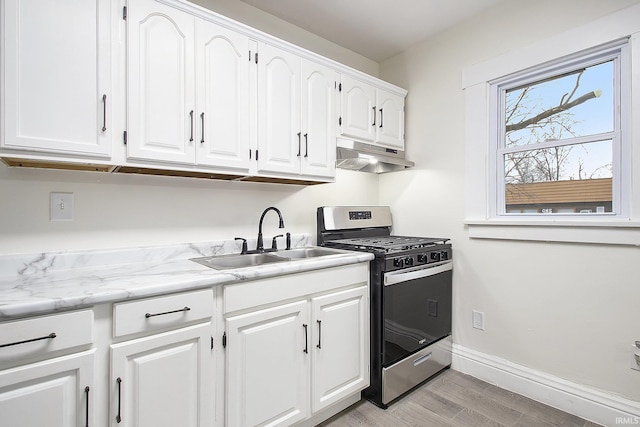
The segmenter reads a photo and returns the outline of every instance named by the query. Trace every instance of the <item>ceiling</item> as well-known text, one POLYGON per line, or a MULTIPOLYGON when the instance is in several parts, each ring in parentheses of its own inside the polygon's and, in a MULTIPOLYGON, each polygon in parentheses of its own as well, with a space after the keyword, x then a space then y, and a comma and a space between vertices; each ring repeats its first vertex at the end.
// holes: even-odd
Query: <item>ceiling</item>
POLYGON ((375 61, 380 62, 395 55, 441 31, 456 24, 493 6, 503 0, 241 0, 246 3, 375 61))

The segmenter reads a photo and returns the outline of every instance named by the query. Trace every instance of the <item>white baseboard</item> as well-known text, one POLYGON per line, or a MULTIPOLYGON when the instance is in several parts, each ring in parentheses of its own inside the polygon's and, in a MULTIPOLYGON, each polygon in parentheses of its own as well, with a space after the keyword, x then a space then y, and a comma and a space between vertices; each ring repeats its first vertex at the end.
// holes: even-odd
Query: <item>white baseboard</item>
POLYGON ((582 385, 573 383, 557 377, 516 364, 504 359, 481 353, 454 343, 452 348, 453 353, 452 368, 508 390, 588 420, 605 426, 626 425, 640 425, 640 402, 634 401, 613 395, 582 385))

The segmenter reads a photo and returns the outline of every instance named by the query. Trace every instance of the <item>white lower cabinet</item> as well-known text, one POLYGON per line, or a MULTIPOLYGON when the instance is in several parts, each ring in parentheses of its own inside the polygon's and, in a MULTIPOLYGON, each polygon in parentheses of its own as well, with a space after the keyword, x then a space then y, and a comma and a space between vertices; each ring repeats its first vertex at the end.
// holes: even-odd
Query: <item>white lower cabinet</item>
POLYGON ((368 287, 363 286, 311 299, 312 313, 313 341, 311 346, 312 352, 312 411, 317 412, 369 385, 369 332, 368 287))
POLYGON ((54 427, 94 426, 94 369, 95 349, 88 350, 93 341, 93 313, 89 310, 77 311, 5 322, 0 324, 0 425, 20 427, 43 426, 54 427))
POLYGON ((212 395, 213 373, 212 352, 210 346, 211 322, 201 324, 125 342, 111 345, 112 366, 111 403, 110 425, 114 426, 131 427, 205 427, 212 425, 213 402, 212 395))
POLYGON ((305 418, 308 414, 309 354, 309 325, 308 318, 309 308, 306 300, 274 307, 243 315, 232 317, 227 320, 227 358, 228 362, 227 395, 228 402, 227 426, 288 425, 305 418))
POLYGON ((0 424, 8 426, 21 427, 41 426, 60 427, 93 426, 93 373, 94 351, 86 351, 0 371, 0 424))
POLYGON ((332 405, 358 393, 369 385, 369 331, 368 272, 366 266, 360 266, 363 278, 360 282, 354 281, 352 273, 349 279, 340 279, 340 271, 334 272, 329 269, 319 273, 315 272, 269 281, 257 281, 255 289, 250 282, 245 288, 225 298, 226 307, 241 308, 243 304, 252 304, 250 295, 261 293, 271 299, 270 303, 226 317, 226 381, 227 387, 226 426, 288 426, 306 420, 332 405), (275 297, 289 302, 277 304, 275 297))

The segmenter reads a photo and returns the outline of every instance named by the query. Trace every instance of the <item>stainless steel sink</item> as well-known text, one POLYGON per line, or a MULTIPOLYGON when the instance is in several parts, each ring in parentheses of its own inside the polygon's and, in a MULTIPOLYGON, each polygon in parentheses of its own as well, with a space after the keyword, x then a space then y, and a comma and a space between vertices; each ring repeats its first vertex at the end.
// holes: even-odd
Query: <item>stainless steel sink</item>
POLYGON ((279 251, 273 254, 282 257, 292 259, 302 259, 319 257, 333 255, 339 255, 347 253, 347 252, 341 250, 329 248, 321 247, 302 247, 304 248, 299 248, 288 250, 279 251))
POLYGON ((347 251, 336 249, 320 247, 304 247, 295 249, 266 253, 244 254, 216 255, 207 257, 193 258, 190 260, 213 269, 222 270, 252 267, 273 263, 280 262, 294 261, 325 256, 347 254, 347 251))
POLYGON ((272 263, 289 261, 289 259, 280 257, 267 253, 259 253, 255 254, 237 254, 221 255, 197 258, 193 258, 190 260, 203 265, 215 269, 221 270, 243 268, 257 266, 272 263))

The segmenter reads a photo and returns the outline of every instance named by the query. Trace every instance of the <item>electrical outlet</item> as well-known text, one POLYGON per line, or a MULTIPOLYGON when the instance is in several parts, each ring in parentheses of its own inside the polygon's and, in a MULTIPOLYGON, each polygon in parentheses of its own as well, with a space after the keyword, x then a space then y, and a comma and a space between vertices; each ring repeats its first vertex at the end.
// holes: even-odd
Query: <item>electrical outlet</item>
POLYGON ((484 312, 476 311, 478 310, 473 310, 472 318, 472 322, 473 328, 477 329, 484 330, 484 312))
POLYGON ((640 341, 636 341, 636 343, 632 345, 631 358, 631 369, 640 371, 640 341))
POLYGON ((74 197, 73 193, 51 193, 50 194, 50 221, 73 221, 74 217, 74 197))

